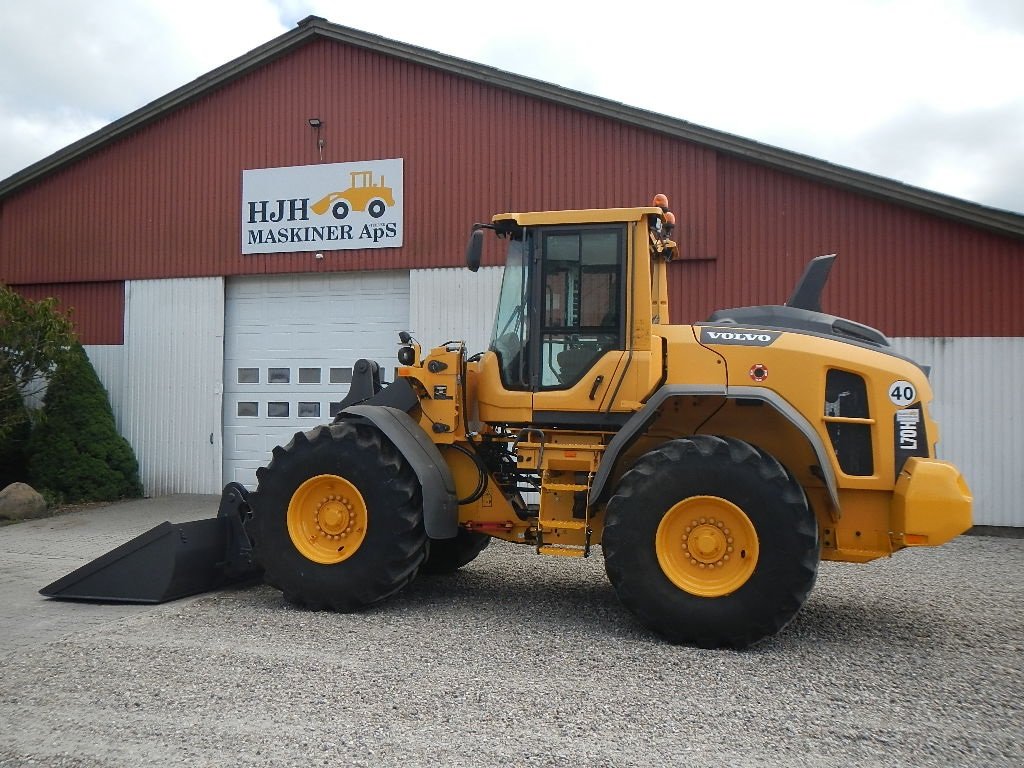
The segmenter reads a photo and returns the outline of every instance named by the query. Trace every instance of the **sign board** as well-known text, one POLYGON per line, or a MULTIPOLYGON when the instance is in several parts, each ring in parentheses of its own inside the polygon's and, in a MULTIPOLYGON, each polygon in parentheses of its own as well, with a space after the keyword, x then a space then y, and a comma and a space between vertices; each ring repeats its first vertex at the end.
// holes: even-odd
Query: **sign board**
POLYGON ((401 247, 403 243, 403 159, 393 159, 261 169, 242 170, 241 242, 243 254, 401 247))

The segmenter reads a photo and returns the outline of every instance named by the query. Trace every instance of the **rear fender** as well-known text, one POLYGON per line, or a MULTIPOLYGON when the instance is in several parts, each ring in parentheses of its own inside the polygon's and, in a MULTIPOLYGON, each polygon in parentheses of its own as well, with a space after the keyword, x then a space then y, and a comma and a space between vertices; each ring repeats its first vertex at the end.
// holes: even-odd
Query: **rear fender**
POLYGON ((691 397, 709 396, 761 400, 776 410, 800 432, 815 454, 834 509, 839 511, 838 485, 829 456, 824 444, 812 426, 802 414, 773 391, 757 387, 699 387, 687 385, 667 385, 658 390, 641 409, 634 414, 609 443, 595 477, 591 492, 591 503, 606 498, 610 490, 608 483, 618 458, 657 419, 659 408, 671 398, 683 396, 691 397))
POLYGON ((372 424, 383 432, 413 468, 422 488, 424 524, 427 535, 434 539, 449 539, 455 537, 458 531, 458 503, 453 475, 438 449, 421 428, 408 414, 396 408, 387 405, 350 405, 339 414, 339 418, 355 418, 372 424))

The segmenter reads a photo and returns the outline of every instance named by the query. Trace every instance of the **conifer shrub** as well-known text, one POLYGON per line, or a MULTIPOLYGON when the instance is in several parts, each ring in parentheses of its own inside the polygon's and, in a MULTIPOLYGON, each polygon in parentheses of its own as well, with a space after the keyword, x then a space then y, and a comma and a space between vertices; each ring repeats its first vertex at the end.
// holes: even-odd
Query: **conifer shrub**
MULTIPOLYGON (((26 450, 31 430, 31 421, 29 413, 16 388, 0 386, 0 421, 5 427, 0 433, 0 490, 15 482, 28 482, 28 475, 26 450)), ((0 369, 0 377, 4 377, 4 372, 0 369)))
POLYGON ((75 344, 67 361, 60 366, 49 383, 41 415, 29 441, 29 475, 36 490, 45 490, 69 503, 92 501, 109 501, 142 495, 137 462, 130 444, 118 433, 107 394, 81 345, 75 344))

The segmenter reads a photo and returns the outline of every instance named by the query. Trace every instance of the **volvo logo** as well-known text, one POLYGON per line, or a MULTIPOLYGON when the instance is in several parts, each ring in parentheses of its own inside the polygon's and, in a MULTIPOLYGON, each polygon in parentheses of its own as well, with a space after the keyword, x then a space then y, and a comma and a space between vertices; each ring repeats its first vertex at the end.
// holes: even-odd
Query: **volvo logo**
POLYGON ((758 346, 767 346, 773 343, 781 334, 777 332, 761 331, 729 330, 701 327, 700 341, 704 344, 758 346))
POLYGON ((766 334, 740 333, 708 331, 707 335, 711 340, 752 341, 770 342, 772 339, 770 335, 766 334))

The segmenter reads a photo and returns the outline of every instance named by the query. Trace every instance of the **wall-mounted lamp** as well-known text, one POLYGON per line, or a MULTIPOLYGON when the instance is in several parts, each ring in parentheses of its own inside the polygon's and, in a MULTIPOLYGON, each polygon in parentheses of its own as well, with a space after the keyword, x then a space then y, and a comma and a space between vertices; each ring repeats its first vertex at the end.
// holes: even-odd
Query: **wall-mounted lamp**
POLYGON ((320 133, 323 124, 320 118, 308 118, 308 125, 316 131, 317 139, 317 145, 321 163, 323 160, 323 150, 325 143, 325 141, 320 133))

